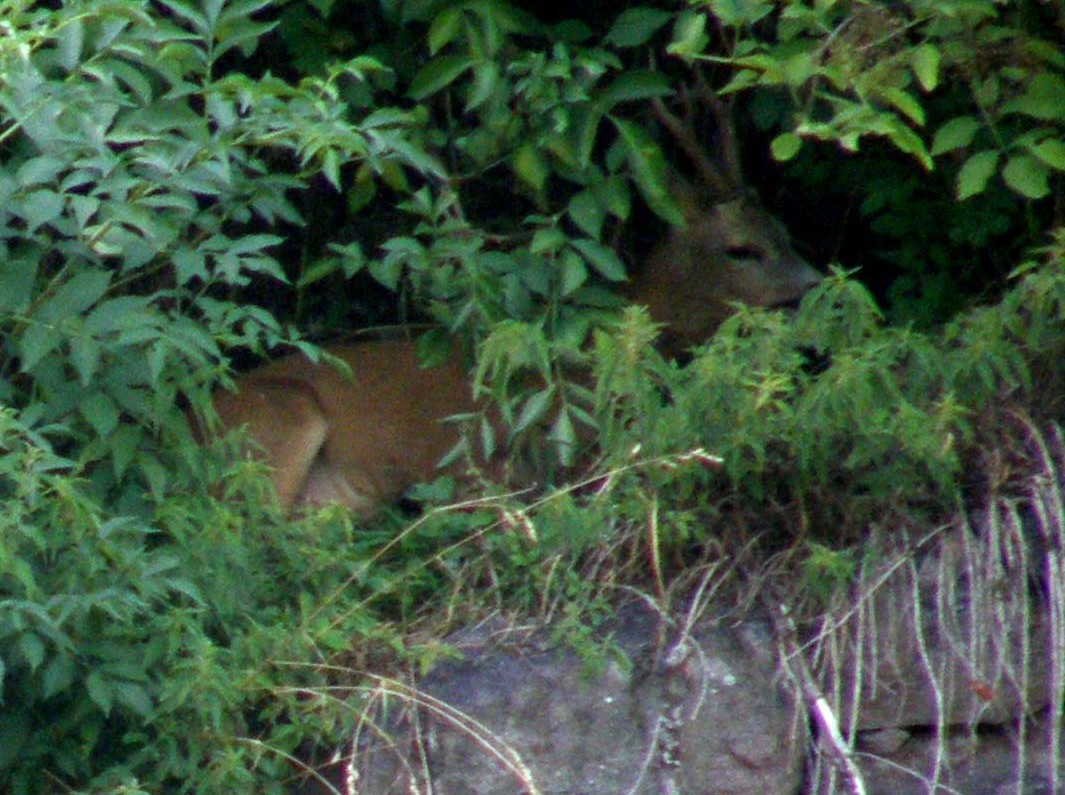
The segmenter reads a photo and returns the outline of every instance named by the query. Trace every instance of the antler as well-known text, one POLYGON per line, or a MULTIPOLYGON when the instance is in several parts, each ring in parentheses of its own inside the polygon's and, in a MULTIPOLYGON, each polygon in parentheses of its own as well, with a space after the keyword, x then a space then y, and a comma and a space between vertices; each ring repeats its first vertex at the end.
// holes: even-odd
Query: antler
POLYGON ((686 86, 681 89, 681 102, 685 110, 685 118, 681 118, 667 108, 659 98, 652 99, 652 112, 691 162, 703 183, 715 197, 724 197, 739 191, 743 183, 737 144, 731 117, 731 107, 724 102, 705 81, 700 72, 694 87, 686 86), (715 164, 695 136, 695 107, 697 103, 706 108, 713 118, 720 164, 715 164))

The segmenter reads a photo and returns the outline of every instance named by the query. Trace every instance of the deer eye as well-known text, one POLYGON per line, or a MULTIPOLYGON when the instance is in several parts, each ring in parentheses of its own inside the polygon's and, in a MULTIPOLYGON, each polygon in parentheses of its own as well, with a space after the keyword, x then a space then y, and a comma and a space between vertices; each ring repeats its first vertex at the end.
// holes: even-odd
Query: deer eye
POLYGON ((757 249, 747 246, 730 246, 725 249, 726 253, 731 259, 741 261, 756 261, 762 259, 762 253, 757 249))

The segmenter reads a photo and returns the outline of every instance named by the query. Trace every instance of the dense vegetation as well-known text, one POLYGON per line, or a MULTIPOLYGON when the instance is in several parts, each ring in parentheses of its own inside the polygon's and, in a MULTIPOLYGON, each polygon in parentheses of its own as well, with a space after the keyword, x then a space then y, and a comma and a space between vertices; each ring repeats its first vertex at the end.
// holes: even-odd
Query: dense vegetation
MULTIPOLYGON (((846 580, 855 564, 848 549, 873 517, 883 524, 934 519, 985 487, 1006 488, 1019 460, 1010 456, 1009 415, 1059 416, 1065 305, 1065 51, 1065 11, 1056 2, 1001 0, 601 2, 576 8, 501 1, 89 0, 51 4, 0 1, 0 678, 0 789, 10 792, 282 792, 306 748, 337 740, 360 709, 360 691, 329 691, 336 673, 390 658, 424 666, 444 649, 404 639, 421 623, 493 606, 538 611, 578 624, 599 596, 622 582, 666 599, 688 569, 757 532, 767 549, 792 549, 819 584, 846 580), (367 527, 330 508, 289 522, 271 507, 261 465, 192 443, 185 414, 258 356, 397 321, 433 327, 423 344, 429 357, 444 337, 461 338, 478 357, 477 384, 509 411, 516 439, 563 463, 584 426, 598 429, 596 481, 540 494, 498 497, 462 511, 434 510, 417 521, 399 512, 367 527), (677 159, 649 108, 699 84, 734 104, 746 173, 813 263, 839 265, 794 317, 744 308, 680 365, 652 347, 655 330, 641 310, 623 310, 612 290, 647 252, 645 229, 664 230, 682 215, 668 176, 677 159), (1005 456, 980 456, 985 445, 1002 444, 1005 456)), ((446 480, 418 493, 427 504, 451 498, 446 480)))

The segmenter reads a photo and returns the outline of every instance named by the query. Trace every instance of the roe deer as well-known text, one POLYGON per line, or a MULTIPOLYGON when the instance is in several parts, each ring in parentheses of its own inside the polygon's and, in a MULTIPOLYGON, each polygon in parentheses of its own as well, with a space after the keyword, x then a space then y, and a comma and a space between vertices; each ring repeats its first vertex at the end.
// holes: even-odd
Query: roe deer
MULTIPOLYGON (((411 485, 431 478, 438 462, 461 439, 458 427, 440 422, 444 417, 476 411, 468 375, 456 357, 429 370, 421 367, 412 340, 364 342, 326 347, 327 352, 345 361, 353 372, 350 379, 328 364, 314 364, 299 354, 278 359, 238 378, 236 392, 217 392, 213 401, 224 430, 245 426, 272 468, 272 479, 281 506, 288 511, 300 505, 337 501, 366 516, 398 498, 411 485)), ((732 301, 767 307, 799 299, 822 276, 795 253, 781 224, 742 188, 731 131, 715 95, 711 107, 718 112, 721 167, 715 167, 695 144, 683 122, 660 104, 654 105, 657 118, 693 162, 710 195, 702 202, 682 193, 679 204, 686 209, 687 226, 673 229, 651 253, 627 297, 647 305, 654 321, 665 324, 670 344, 689 345, 704 341, 729 313, 732 301)))

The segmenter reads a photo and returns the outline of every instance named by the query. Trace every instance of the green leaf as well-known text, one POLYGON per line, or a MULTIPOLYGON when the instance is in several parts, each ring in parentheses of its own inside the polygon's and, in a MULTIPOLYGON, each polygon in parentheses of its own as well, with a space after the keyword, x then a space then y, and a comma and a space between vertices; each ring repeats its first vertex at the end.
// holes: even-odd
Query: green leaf
POLYGON ((50 155, 44 155, 28 159, 19 166, 16 173, 16 180, 20 185, 25 187, 49 183, 55 180, 59 173, 69 166, 67 162, 50 155))
POLYGON ((663 74, 647 70, 633 70, 623 74, 611 82, 602 93, 601 100, 608 108, 620 102, 638 101, 667 96, 673 93, 673 89, 663 74))
POLYGON ((976 117, 967 115, 954 118, 942 125, 937 131, 933 139, 931 150, 932 155, 939 155, 949 151, 964 148, 970 145, 977 131, 982 128, 982 124, 976 117))
POLYGON ((926 43, 916 48, 912 54, 912 67, 915 75, 922 88, 926 93, 932 91, 937 87, 939 79, 940 53, 936 46, 926 43))
POLYGON ((89 697, 101 710, 105 715, 109 714, 113 704, 114 691, 109 681, 97 671, 91 671, 87 677, 85 682, 89 697))
POLYGON ((154 706, 151 698, 144 687, 134 682, 120 681, 115 685, 115 695, 118 702, 125 706, 141 718, 148 718, 152 716, 154 706))
POLYGON ((605 43, 621 48, 640 46, 648 41, 673 18, 672 14, 664 10, 643 6, 624 10, 614 22, 604 38, 605 43))
POLYGON ((284 242, 284 238, 276 235, 266 234, 249 234, 235 239, 229 247, 227 253, 234 256, 244 255, 250 253, 257 253, 273 246, 278 245, 284 242))
POLYGON ((19 361, 21 372, 31 372, 35 366, 62 343, 64 337, 55 326, 49 324, 31 323, 18 341, 19 361))
POLYGON ((704 14, 692 11, 686 11, 677 16, 673 31, 672 40, 666 49, 669 54, 689 59, 701 55, 709 43, 709 39, 706 33, 706 18, 704 14))
POLYGON ((45 646, 41 639, 36 633, 30 632, 26 632, 20 636, 17 645, 19 651, 31 670, 35 670, 40 666, 44 659, 45 655, 45 646))
POLYGON ((752 25, 772 12, 774 4, 768 0, 713 0, 709 4, 714 14, 723 24, 734 27, 742 27, 752 25))
POLYGON ((577 446, 577 438, 574 426, 568 410, 564 407, 559 412, 548 436, 554 443, 561 464, 568 467, 573 465, 577 446))
POLYGON ((79 18, 70 21, 65 25, 60 27, 56 32, 57 48, 59 56, 58 60, 61 66, 68 72, 73 71, 81 59, 85 36, 85 26, 79 18))
POLYGON ((640 126, 632 122, 611 116, 611 120, 617 128, 629 162, 633 172, 633 178, 649 206, 657 215, 673 225, 680 226, 685 222, 684 216, 674 199, 669 188, 669 170, 664 156, 656 141, 640 126))
POLYGON ((120 421, 120 412, 114 400, 108 395, 102 392, 93 392, 81 400, 78 406, 78 411, 102 440, 110 436, 118 426, 120 421))
POLYGON ((465 10, 462 5, 451 5, 446 7, 432 21, 427 38, 429 45, 430 54, 435 56, 443 47, 454 40, 462 29, 462 21, 465 10))
POLYGON ((440 57, 431 61, 417 73, 412 81, 408 94, 412 99, 421 100, 439 91, 453 82, 462 74, 473 67, 476 62, 468 56, 464 55, 440 57))
POLYGON ((501 78, 500 66, 492 61, 484 61, 474 66, 474 78, 470 93, 465 106, 468 112, 475 110, 490 99, 497 95, 510 93, 505 86, 501 86, 501 78))
POLYGON ((588 271, 584 259, 569 252, 560 257, 561 273, 560 293, 564 297, 570 295, 585 284, 588 278, 588 271))
POLYGON ((101 354, 101 346, 95 338, 85 333, 70 338, 70 348, 71 362, 83 386, 88 386, 97 373, 101 354))
POLYGON ((103 300, 91 309, 85 320, 83 331, 88 335, 99 336, 147 323, 155 327, 156 316, 150 305, 150 299, 145 296, 117 296, 119 297, 103 300))
POLYGON ((569 242, 591 265, 602 276, 611 281, 622 281, 627 278, 624 266, 617 254, 613 249, 594 240, 586 239, 574 239, 569 242))
POLYGON ((442 364, 452 357, 454 353, 454 340, 440 329, 431 329, 417 338, 416 349, 419 361, 422 367, 431 368, 442 364))
POLYGON ((578 228, 590 238, 599 239, 601 235, 606 211, 593 189, 585 189, 575 194, 568 203, 567 212, 578 228))
POLYGON ((795 157, 802 145, 802 137, 793 133, 784 133, 774 138, 770 145, 770 149, 774 160, 781 162, 785 162, 790 160, 795 157))
POLYGON ((19 257, 9 257, 0 268, 0 313, 24 313, 29 305, 34 290, 38 265, 38 260, 30 255, 19 257))
POLYGON ((172 254, 171 259, 177 284, 181 287, 194 279, 207 281, 209 276, 206 258, 203 252, 195 248, 181 247, 172 254))
POLYGON ((105 294, 111 283, 111 274, 103 270, 85 270, 76 274, 68 281, 59 287, 51 297, 42 303, 35 313, 35 320, 39 322, 52 322, 67 317, 78 316, 89 309, 105 294))
POLYGON ((925 169, 930 171, 935 167, 931 157, 927 150, 921 137, 911 128, 895 117, 888 126, 887 134, 892 143, 901 151, 916 157, 925 169))
POLYGON ((1005 181, 1013 190, 1029 199, 1040 199, 1050 194, 1050 188, 1048 182, 1048 169, 1046 165, 1030 155, 1021 154, 1011 156, 1003 169, 1003 177, 1005 181))
POLYGON ((44 189, 35 191, 24 196, 21 201, 10 208, 27 221, 28 232, 33 232, 42 225, 53 221, 61 215, 64 205, 64 199, 62 195, 53 191, 44 189))
POLYGON ((959 200, 964 200, 983 191, 990 177, 996 172, 999 160, 999 152, 991 150, 987 150, 976 154, 967 159, 958 172, 956 195, 959 200))
POLYGON ((547 180, 551 173, 550 166, 537 146, 532 141, 520 146, 512 158, 512 168, 515 174, 519 179, 538 193, 542 193, 545 189, 547 180))
POLYGON ((53 651, 48 662, 45 666, 42 676, 42 695, 46 698, 50 698, 68 689, 73 685, 77 671, 74 661, 70 655, 61 651, 53 651))
POLYGON ((1037 73, 1029 82, 1023 95, 1003 104, 1002 113, 1019 113, 1036 119, 1050 121, 1065 121, 1065 79, 1058 75, 1047 73, 1037 73))
POLYGON ((892 105, 900 111, 916 125, 923 126, 925 122, 925 115, 923 106, 911 95, 899 89, 889 87, 882 90, 881 95, 892 105))
POLYGON ((552 404, 554 389, 550 386, 545 389, 530 395, 523 404, 521 411, 513 429, 515 433, 520 433, 544 417, 552 404))
POLYGON ((1058 139, 1048 139, 1030 147, 1031 153, 1043 163, 1051 168, 1060 171, 1065 171, 1065 141, 1058 139))

